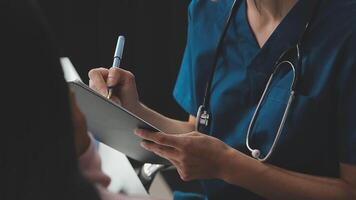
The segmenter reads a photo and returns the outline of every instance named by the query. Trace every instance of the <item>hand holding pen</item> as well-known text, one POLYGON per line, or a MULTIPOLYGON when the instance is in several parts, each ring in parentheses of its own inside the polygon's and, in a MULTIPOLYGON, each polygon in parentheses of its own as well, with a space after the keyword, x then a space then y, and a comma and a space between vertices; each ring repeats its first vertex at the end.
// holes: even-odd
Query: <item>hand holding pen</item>
POLYGON ((106 68, 97 68, 90 70, 89 75, 90 80, 89 84, 91 88, 106 97, 121 104, 125 108, 131 111, 136 108, 140 105, 137 91, 136 86, 134 75, 130 72, 119 67, 122 59, 125 40, 124 36, 120 36, 117 43, 113 63, 110 69, 106 68))

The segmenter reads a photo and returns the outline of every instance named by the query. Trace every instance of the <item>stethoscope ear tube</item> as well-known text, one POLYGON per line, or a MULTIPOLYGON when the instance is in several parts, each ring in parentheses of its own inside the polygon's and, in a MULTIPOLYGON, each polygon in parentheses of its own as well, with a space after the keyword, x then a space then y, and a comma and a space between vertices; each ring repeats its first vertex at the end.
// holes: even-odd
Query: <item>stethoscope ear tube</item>
POLYGON ((295 96, 295 94, 294 85, 297 78, 297 75, 295 66, 289 61, 281 61, 276 67, 276 68, 270 77, 263 92, 262 96, 259 101, 256 108, 252 118, 249 124, 248 129, 246 136, 246 146, 251 153, 252 157, 262 162, 265 162, 270 157, 274 150, 282 132, 289 112, 291 104, 293 103, 295 96), (253 149, 250 144, 249 141, 251 133, 257 119, 257 117, 261 109, 261 107, 265 100, 267 94, 273 81, 275 75, 283 64, 287 64, 291 67, 293 74, 293 78, 292 83, 290 89, 290 94, 287 105, 283 114, 283 116, 277 132, 274 140, 271 147, 266 156, 265 156, 261 158, 261 151, 258 149, 253 149))
POLYGON ((196 127, 198 131, 200 125, 202 125, 206 127, 209 125, 209 118, 208 109, 210 104, 211 88, 212 82, 217 65, 217 62, 220 54, 222 50, 224 39, 227 33, 229 26, 230 25, 234 15, 237 11, 242 1, 243 0, 234 0, 232 6, 232 7, 228 15, 228 18, 224 26, 223 30, 219 39, 217 43, 216 50, 216 52, 213 58, 212 67, 210 72, 209 77, 205 90, 205 92, 202 105, 199 107, 197 115, 197 122, 196 127))
POLYGON ((274 72, 270 77, 264 90, 262 96, 259 101, 253 115, 251 120, 249 124, 246 136, 246 146, 251 153, 252 157, 259 160, 260 154, 260 150, 256 149, 252 149, 249 142, 250 135, 255 124, 258 114, 259 114, 261 105, 264 103, 265 97, 272 82, 274 76, 274 72))

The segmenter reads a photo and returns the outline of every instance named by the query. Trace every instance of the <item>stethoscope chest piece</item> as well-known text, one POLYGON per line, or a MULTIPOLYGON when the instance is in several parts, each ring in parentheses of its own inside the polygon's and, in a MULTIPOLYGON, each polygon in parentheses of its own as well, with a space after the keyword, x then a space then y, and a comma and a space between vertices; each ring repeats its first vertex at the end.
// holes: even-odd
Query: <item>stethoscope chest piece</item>
POLYGON ((209 125, 210 116, 208 112, 204 106, 202 105, 200 105, 197 113, 196 128, 196 129, 198 132, 201 126, 208 127, 209 125))

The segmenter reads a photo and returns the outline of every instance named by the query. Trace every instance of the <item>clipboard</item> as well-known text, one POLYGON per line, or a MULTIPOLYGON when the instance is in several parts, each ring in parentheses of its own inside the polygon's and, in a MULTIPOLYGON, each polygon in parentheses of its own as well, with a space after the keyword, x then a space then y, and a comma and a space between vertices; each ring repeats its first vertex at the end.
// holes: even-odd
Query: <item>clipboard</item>
POLYGON ((140 118, 116 103, 106 98, 90 88, 79 80, 68 82, 69 86, 74 93, 75 94, 77 103, 80 109, 86 118, 88 129, 99 141, 113 148, 131 158, 140 162, 147 163, 169 165, 169 161, 160 157, 153 153, 146 150, 139 145, 142 139, 134 134, 134 130, 138 128, 150 130, 155 132, 159 132, 159 129, 140 118))

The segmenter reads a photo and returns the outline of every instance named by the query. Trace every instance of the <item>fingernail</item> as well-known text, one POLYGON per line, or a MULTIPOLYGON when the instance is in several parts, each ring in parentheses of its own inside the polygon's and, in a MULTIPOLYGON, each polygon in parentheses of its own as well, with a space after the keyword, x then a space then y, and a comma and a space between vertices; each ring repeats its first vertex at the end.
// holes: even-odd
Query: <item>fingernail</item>
POLYGON ((146 142, 142 142, 141 141, 140 146, 146 149, 148 149, 148 148, 145 143, 146 142))
POLYGON ((133 132, 135 132, 135 134, 140 136, 143 135, 143 131, 141 129, 137 129, 133 132))

